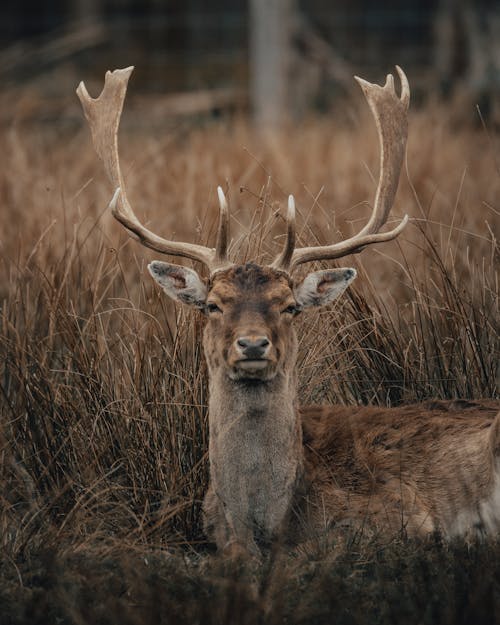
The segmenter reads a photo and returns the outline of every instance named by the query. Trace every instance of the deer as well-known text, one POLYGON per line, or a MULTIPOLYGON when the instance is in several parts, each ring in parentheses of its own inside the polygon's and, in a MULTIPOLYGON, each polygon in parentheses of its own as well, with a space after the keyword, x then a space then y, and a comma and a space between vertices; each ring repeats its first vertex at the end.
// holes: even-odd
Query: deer
POLYGON ((229 257, 229 208, 224 192, 218 186, 219 220, 215 248, 165 239, 148 230, 137 218, 127 197, 118 154, 118 128, 132 66, 106 73, 104 89, 98 98, 92 99, 82 81, 77 89, 96 149, 115 191, 109 207, 116 220, 141 244, 160 253, 199 262, 209 271, 206 280, 190 267, 154 260, 147 266, 152 277, 172 300, 197 310, 205 319, 203 343, 209 378, 209 485, 203 502, 204 526, 208 537, 224 555, 247 554, 259 558, 263 550, 282 537, 296 544, 315 531, 364 527, 383 535, 401 532, 414 538, 438 531, 446 537, 493 534, 500 528, 500 407, 496 401, 437 401, 392 408, 372 406, 300 406, 297 395, 297 317, 303 312, 329 304, 342 295, 357 276, 354 268, 331 268, 308 273, 303 279, 293 278, 296 268, 308 262, 336 260, 398 237, 409 221, 406 215, 394 229, 382 231, 394 202, 406 147, 410 90, 406 74, 396 65, 402 89, 397 95, 393 76, 389 74, 383 87, 356 77, 375 120, 380 144, 380 172, 372 213, 366 225, 354 236, 333 244, 297 248, 294 196, 288 198, 285 240, 281 251, 270 265, 232 262, 229 257))

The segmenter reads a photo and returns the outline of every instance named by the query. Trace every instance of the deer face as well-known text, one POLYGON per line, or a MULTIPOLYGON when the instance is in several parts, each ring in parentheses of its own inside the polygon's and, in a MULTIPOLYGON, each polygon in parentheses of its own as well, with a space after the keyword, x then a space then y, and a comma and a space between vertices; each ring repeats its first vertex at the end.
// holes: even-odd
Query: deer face
POLYGON ((297 341, 293 323, 294 318, 304 309, 325 305, 338 297, 356 276, 356 270, 347 268, 322 271, 312 273, 296 286, 286 272, 254 264, 238 265, 216 272, 207 286, 196 272, 190 269, 154 260, 148 267, 151 274, 171 298, 199 309, 208 317, 204 333, 204 348, 210 372, 221 371, 229 378, 236 381, 269 381, 278 374, 294 368, 297 351, 297 341))
POLYGON ((205 331, 204 344, 207 360, 211 370, 223 367, 227 376, 234 380, 250 379, 259 380, 268 380, 273 378, 284 363, 285 357, 295 360, 296 346, 296 338, 292 326, 292 321, 299 311, 293 292, 293 287, 285 273, 251 264, 234 267, 216 274, 206 300, 206 312, 208 319, 205 331))

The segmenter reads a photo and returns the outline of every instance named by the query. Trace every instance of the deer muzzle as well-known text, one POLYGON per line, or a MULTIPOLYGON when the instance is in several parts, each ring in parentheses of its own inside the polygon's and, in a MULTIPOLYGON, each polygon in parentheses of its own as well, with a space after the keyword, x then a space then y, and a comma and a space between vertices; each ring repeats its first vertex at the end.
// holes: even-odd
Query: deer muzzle
POLYGON ((237 368, 246 371, 256 371, 265 369, 269 365, 272 358, 272 343, 265 335, 249 334, 248 335, 240 336, 234 341, 233 346, 234 363, 237 368))

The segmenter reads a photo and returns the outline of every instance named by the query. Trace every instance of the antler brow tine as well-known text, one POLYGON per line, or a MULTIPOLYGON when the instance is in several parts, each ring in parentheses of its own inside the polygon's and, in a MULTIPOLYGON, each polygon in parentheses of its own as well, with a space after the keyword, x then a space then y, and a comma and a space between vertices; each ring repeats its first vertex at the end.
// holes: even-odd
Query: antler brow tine
POLYGON ((190 243, 167 240, 158 236, 143 226, 134 213, 128 200, 120 167, 118 151, 118 130, 129 79, 134 67, 106 72, 104 88, 98 98, 93 99, 89 95, 84 82, 80 83, 76 91, 81 103, 90 128, 95 149, 115 190, 110 207, 115 218, 142 244, 161 253, 184 257, 203 263, 211 272, 231 265, 227 258, 228 217, 227 202, 221 203, 218 237, 215 249, 190 243))
POLYGON ((224 193, 221 187, 218 185, 217 190, 220 210, 219 213, 219 223, 216 248, 215 251, 215 257, 219 263, 223 264, 223 263, 227 262, 227 251, 229 235, 229 215, 228 204, 224 193))
POLYGON ((272 264, 273 267, 278 268, 289 267, 294 251, 296 238, 296 224, 295 220, 296 216, 294 195, 289 195, 288 202, 288 207, 286 219, 287 228, 285 244, 281 253, 272 264))
MULTIPOLYGON (((410 96, 409 82, 401 67, 395 66, 401 82, 401 96, 396 95, 393 76, 389 74, 383 87, 366 81, 358 77, 354 77, 360 85, 374 117, 380 142, 380 172, 373 210, 368 222, 358 234, 344 241, 331 245, 299 248, 290 250, 290 242, 296 238, 288 233, 285 248, 273 263, 274 267, 282 269, 291 273, 299 264, 316 260, 336 259, 360 251, 368 245, 392 240, 400 234, 408 222, 407 214, 395 229, 385 232, 379 232, 380 228, 386 223, 395 198, 406 145, 408 126, 407 118, 410 96)), ((287 220, 289 231, 291 222, 287 220)))

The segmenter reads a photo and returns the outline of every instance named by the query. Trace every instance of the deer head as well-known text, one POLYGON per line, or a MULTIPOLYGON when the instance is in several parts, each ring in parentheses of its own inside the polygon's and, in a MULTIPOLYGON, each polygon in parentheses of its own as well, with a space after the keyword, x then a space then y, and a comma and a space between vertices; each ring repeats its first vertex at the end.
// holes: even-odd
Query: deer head
POLYGON ((402 84, 400 97, 396 94, 392 75, 388 75, 383 87, 356 78, 362 89, 374 116, 380 140, 381 158, 379 181, 372 214, 366 226, 355 236, 332 245, 295 248, 295 203, 292 195, 288 201, 286 242, 282 251, 270 266, 233 264, 229 259, 227 251, 229 235, 228 205, 222 189, 218 188, 220 211, 217 240, 214 248, 164 239, 149 231, 137 219, 127 199, 119 163, 117 137, 120 118, 129 78, 134 67, 106 73, 104 90, 97 99, 91 99, 82 81, 77 91, 90 127, 95 148, 116 191, 110 203, 113 215, 140 243, 161 253, 188 258, 204 264, 210 270, 207 283, 193 269, 155 260, 147 267, 153 277, 172 299, 201 310, 207 317, 204 339, 205 351, 211 373, 217 369, 233 380, 269 381, 286 367, 294 366, 296 355, 296 337, 292 328, 293 320, 304 309, 325 305, 335 300, 356 277, 356 270, 349 268, 335 269, 312 272, 297 284, 292 274, 299 265, 316 260, 329 260, 360 252, 366 246, 391 240, 399 235, 408 221, 407 215, 393 230, 379 232, 387 220, 395 197, 407 138, 407 115, 410 91, 404 71, 396 67, 402 84))

